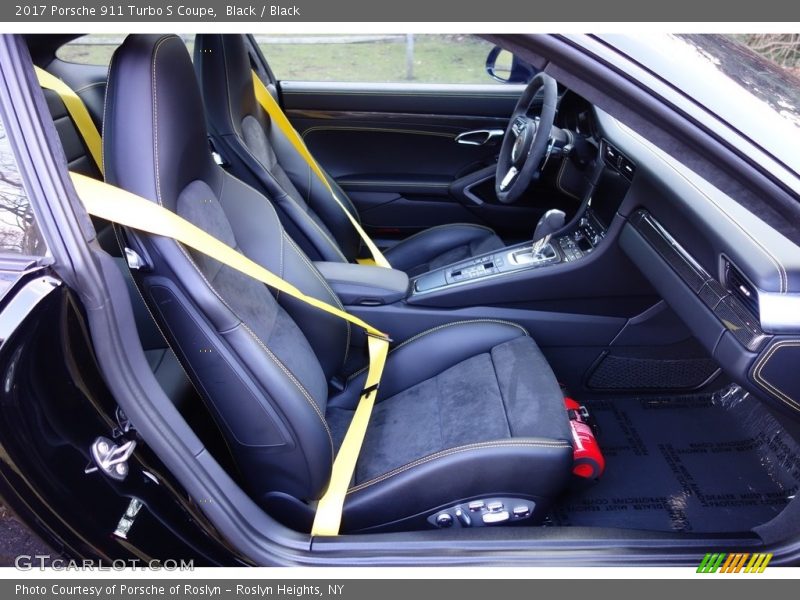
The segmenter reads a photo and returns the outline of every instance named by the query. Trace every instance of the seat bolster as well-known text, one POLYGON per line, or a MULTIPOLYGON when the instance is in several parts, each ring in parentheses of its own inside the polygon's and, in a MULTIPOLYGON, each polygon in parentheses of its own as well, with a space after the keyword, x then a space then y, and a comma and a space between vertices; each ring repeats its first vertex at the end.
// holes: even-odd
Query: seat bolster
POLYGON ((474 499, 504 496, 534 500, 536 504, 533 518, 538 520, 545 516, 553 498, 563 490, 569 479, 573 457, 573 449, 568 441, 543 438, 513 438, 452 448, 427 456, 351 488, 344 505, 343 531, 352 532, 377 527, 383 529, 425 527, 425 519, 437 510, 474 499), (459 490, 458 497, 453 497, 453 490, 459 490))
MULTIPOLYGON (((488 319, 478 319, 448 323, 422 332, 393 348, 388 357, 381 382, 378 401, 392 396, 440 373, 456 364, 476 355, 488 352, 496 346, 519 337, 526 337, 529 333, 521 326, 507 321, 488 319)), ((345 390, 329 400, 329 407, 353 408, 356 404, 366 376, 365 369, 349 379, 345 390)))
MULTIPOLYGON (((457 248, 482 245, 496 237, 496 244, 491 245, 498 248, 503 246, 502 242, 491 229, 478 225, 462 223, 454 223, 428 228, 398 243, 386 251, 385 255, 394 268, 401 270, 408 271, 419 265, 430 263, 435 258, 457 248)), ((472 255, 468 252, 465 257, 472 255)))

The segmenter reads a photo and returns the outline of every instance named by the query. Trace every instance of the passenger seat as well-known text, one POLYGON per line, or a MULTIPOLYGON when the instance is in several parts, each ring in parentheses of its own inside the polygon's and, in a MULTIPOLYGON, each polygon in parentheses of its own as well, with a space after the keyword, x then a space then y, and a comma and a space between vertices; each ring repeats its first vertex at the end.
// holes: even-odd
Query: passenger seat
MULTIPOLYGON (((179 409, 185 407, 193 393, 192 386, 181 367, 175 355, 169 348, 136 289, 116 238, 113 226, 109 222, 93 218, 98 242, 103 249, 114 257, 126 281, 128 287, 138 331, 146 357, 156 378, 164 390, 179 409)), ((54 123, 66 157, 68 168, 72 171, 97 179, 102 180, 100 168, 95 163, 76 125, 59 95, 53 90, 42 88, 48 108, 54 123)), ((98 130, 102 131, 101 116, 92 112, 92 106, 102 106, 102 99, 95 98, 94 101, 84 101, 98 130)), ((86 93, 105 95, 105 85, 91 87, 86 93)))

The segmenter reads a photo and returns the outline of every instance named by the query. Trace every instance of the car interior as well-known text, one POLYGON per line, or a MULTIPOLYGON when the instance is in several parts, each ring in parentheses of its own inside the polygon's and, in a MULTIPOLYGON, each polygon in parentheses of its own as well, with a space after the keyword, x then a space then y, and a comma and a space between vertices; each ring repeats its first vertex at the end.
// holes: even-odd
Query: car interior
MULTIPOLYGON (((310 295, 350 313, 388 333, 393 341, 361 452, 343 507, 341 533, 531 527, 617 529, 686 535, 758 534, 777 527, 800 486, 800 384, 792 371, 800 358, 799 255, 796 245, 675 159, 575 92, 515 57, 522 79, 487 85, 372 84, 278 81, 252 35, 198 34, 191 51, 178 35, 133 34, 118 46, 109 66, 71 63, 58 57, 58 49, 79 35, 26 35, 33 64, 65 82, 82 100, 102 138, 102 164, 98 164, 59 92, 42 88, 69 169, 134 193, 173 211, 310 295), (255 74, 324 171, 324 181, 256 95, 255 74), (353 220, 361 225, 392 268, 376 265, 353 220)), ((142 347, 161 386, 216 460, 267 514, 290 529, 307 533, 362 392, 368 361, 363 332, 173 240, 94 219, 98 245, 115 258, 128 283, 142 347)))

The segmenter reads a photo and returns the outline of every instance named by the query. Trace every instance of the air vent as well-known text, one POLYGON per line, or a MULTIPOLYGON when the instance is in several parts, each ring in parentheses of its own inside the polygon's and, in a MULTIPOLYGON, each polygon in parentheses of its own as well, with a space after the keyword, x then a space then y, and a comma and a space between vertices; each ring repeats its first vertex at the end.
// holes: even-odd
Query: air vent
POLYGON ((747 279, 737 267, 728 261, 726 261, 726 286, 731 293, 742 302, 742 303, 754 316, 759 317, 759 302, 757 290, 747 279))

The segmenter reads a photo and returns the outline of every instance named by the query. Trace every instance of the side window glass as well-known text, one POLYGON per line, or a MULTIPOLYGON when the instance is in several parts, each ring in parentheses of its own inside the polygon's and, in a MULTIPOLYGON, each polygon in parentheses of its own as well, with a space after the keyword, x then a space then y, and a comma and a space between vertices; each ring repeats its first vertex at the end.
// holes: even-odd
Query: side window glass
POLYGON ((38 227, 26 192, 22 180, 12 148, 3 123, 0 121, 0 254, 5 253, 33 256, 41 256, 45 254, 47 249, 38 227))
POLYGON ((299 35, 295 34, 277 35, 255 35, 263 54, 278 80, 288 81, 407 83, 480 84, 500 83, 488 75, 485 68, 487 56, 493 47, 492 43, 472 35, 406 34, 343 35, 339 34, 299 35))

